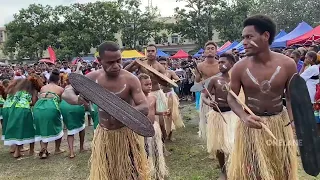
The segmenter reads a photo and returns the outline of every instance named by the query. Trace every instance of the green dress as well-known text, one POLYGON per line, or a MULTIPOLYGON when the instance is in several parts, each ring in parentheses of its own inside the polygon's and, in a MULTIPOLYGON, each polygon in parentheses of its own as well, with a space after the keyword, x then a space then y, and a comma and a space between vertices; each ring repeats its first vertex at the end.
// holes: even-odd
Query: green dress
POLYGON ((71 105, 66 102, 67 101, 62 100, 60 104, 60 108, 64 124, 66 125, 68 131, 68 135, 74 135, 80 132, 85 129, 85 110, 84 106, 76 105, 71 105))
POLYGON ((3 108, 1 110, 1 114, 3 119, 2 120, 2 138, 1 138, 4 142, 5 138, 5 134, 6 126, 8 119, 8 114, 9 110, 12 105, 13 101, 11 100, 13 100, 13 96, 11 95, 7 95, 7 97, 5 101, 4 100, 3 108))
POLYGON ((7 120, 5 130, 5 134, 4 145, 10 146, 13 145, 21 145, 25 144, 34 143, 35 141, 35 131, 33 115, 30 106, 31 101, 32 103, 32 95, 25 91, 19 91, 12 97, 12 101, 7 104, 4 109, 8 108, 5 116, 7 116, 7 120))
POLYGON ((92 104, 93 108, 93 112, 91 109, 90 114, 93 120, 94 126, 94 130, 95 130, 99 123, 99 114, 98 110, 99 110, 98 106, 94 104, 92 104))
POLYGON ((39 99, 36 103, 33 108, 33 112, 36 130, 35 133, 35 141, 41 141, 45 143, 57 140, 63 137, 64 133, 63 132, 63 128, 60 109, 59 104, 60 98, 57 94, 51 92, 41 93, 46 95, 45 96, 45 97, 39 99), (54 96, 55 97, 46 98, 49 94, 54 96))

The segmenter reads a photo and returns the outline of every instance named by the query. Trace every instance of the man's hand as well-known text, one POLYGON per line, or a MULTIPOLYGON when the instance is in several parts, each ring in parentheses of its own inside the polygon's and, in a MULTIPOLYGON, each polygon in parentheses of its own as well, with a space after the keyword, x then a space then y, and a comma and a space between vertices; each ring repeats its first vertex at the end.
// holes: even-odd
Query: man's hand
POLYGON ((261 123, 263 123, 262 119, 260 117, 253 115, 249 115, 242 119, 242 120, 245 124, 247 127, 257 129, 261 129, 262 127, 261 123))
POLYGON ((219 105, 218 104, 216 101, 212 100, 211 99, 209 106, 213 108, 219 105))
POLYGON ((81 105, 86 106, 84 107, 89 107, 89 103, 86 99, 85 101, 85 98, 80 95, 78 95, 78 104, 81 105))

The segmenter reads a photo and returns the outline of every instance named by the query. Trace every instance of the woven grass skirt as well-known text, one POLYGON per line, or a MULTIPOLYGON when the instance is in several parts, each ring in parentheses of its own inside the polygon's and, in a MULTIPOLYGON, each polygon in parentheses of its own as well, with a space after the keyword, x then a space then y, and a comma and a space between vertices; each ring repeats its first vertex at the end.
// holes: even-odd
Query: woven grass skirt
POLYGON ((215 154, 217 150, 224 152, 225 154, 229 154, 232 152, 232 148, 234 143, 234 137, 236 125, 238 120, 238 116, 232 111, 222 112, 222 113, 224 117, 227 122, 227 125, 224 121, 220 113, 213 110, 212 110, 208 113, 207 126, 207 149, 208 153, 210 153, 215 154))
POLYGON ((168 108, 170 110, 171 114, 166 120, 165 126, 166 128, 167 135, 173 130, 180 128, 185 127, 179 108, 179 99, 175 92, 172 90, 171 92, 167 93, 166 92, 168 108))
POLYGON ((298 167, 296 149, 296 141, 294 140, 291 126, 284 127, 289 121, 289 116, 285 108, 280 114, 261 118, 266 121, 266 124, 278 140, 273 140, 264 130, 248 128, 240 121, 238 122, 235 135, 235 143, 231 157, 229 158, 230 162, 228 169, 228 180, 255 180, 259 178, 263 180, 294 180, 298 179, 298 167))
POLYGON ((168 171, 166 165, 164 156, 163 149, 162 135, 159 123, 156 120, 153 125, 155 130, 155 135, 152 137, 147 138, 147 151, 150 170, 152 179, 159 180, 164 180, 165 177, 168 176, 168 171))
POLYGON ((205 140, 206 140, 207 135, 206 134, 207 118, 207 114, 210 110, 211 108, 203 102, 202 97, 203 93, 201 93, 200 100, 200 110, 199 117, 200 115, 199 128, 199 137, 205 140))
POLYGON ((92 153, 90 161, 91 165, 90 175, 89 179, 92 180, 150 180, 150 172, 148 166, 148 162, 146 153, 144 145, 144 138, 136 134, 131 130, 125 127, 117 130, 106 130, 99 125, 98 125, 95 131, 93 140, 92 145, 92 153))

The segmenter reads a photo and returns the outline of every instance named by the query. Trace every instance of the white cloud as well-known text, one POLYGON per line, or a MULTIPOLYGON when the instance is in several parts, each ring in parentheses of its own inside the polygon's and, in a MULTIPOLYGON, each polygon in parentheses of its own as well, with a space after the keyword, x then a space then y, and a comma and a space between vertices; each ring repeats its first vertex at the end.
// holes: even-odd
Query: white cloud
MULTIPOLYGON (((27 8, 29 5, 34 3, 39 4, 55 6, 58 5, 65 5, 75 3, 81 3, 94 2, 98 0, 54 0, 50 1, 46 0, 0 0, 0 26, 5 26, 3 25, 9 22, 13 19, 13 14, 18 13, 20 9, 25 8, 27 8)), ((184 3, 179 2, 179 3, 174 0, 153 0, 152 5, 158 7, 162 16, 169 16, 173 15, 175 6, 176 7, 183 7, 184 3)), ((144 7, 148 5, 148 0, 141 0, 142 3, 141 8, 144 9, 144 7)))

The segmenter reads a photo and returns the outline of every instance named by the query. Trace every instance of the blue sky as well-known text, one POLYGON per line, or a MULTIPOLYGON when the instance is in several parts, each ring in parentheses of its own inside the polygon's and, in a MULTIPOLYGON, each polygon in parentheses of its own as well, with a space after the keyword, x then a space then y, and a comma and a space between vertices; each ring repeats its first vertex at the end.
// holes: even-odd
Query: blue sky
MULTIPOLYGON (((61 5, 66 5, 74 3, 81 3, 94 2, 98 0, 45 0, 0 0, 0 26, 5 26, 3 25, 9 22, 13 19, 13 14, 17 13, 21 8, 27 8, 30 4, 34 4, 33 3, 46 5, 47 4, 52 6, 61 5)), ((158 7, 160 11, 162 16, 169 16, 173 15, 175 7, 180 6, 178 7, 184 6, 184 3, 179 2, 179 3, 174 0, 153 0, 153 6, 157 6, 158 7)), ((144 9, 144 7, 148 5, 148 0, 141 0, 142 3, 141 8, 144 9)))

